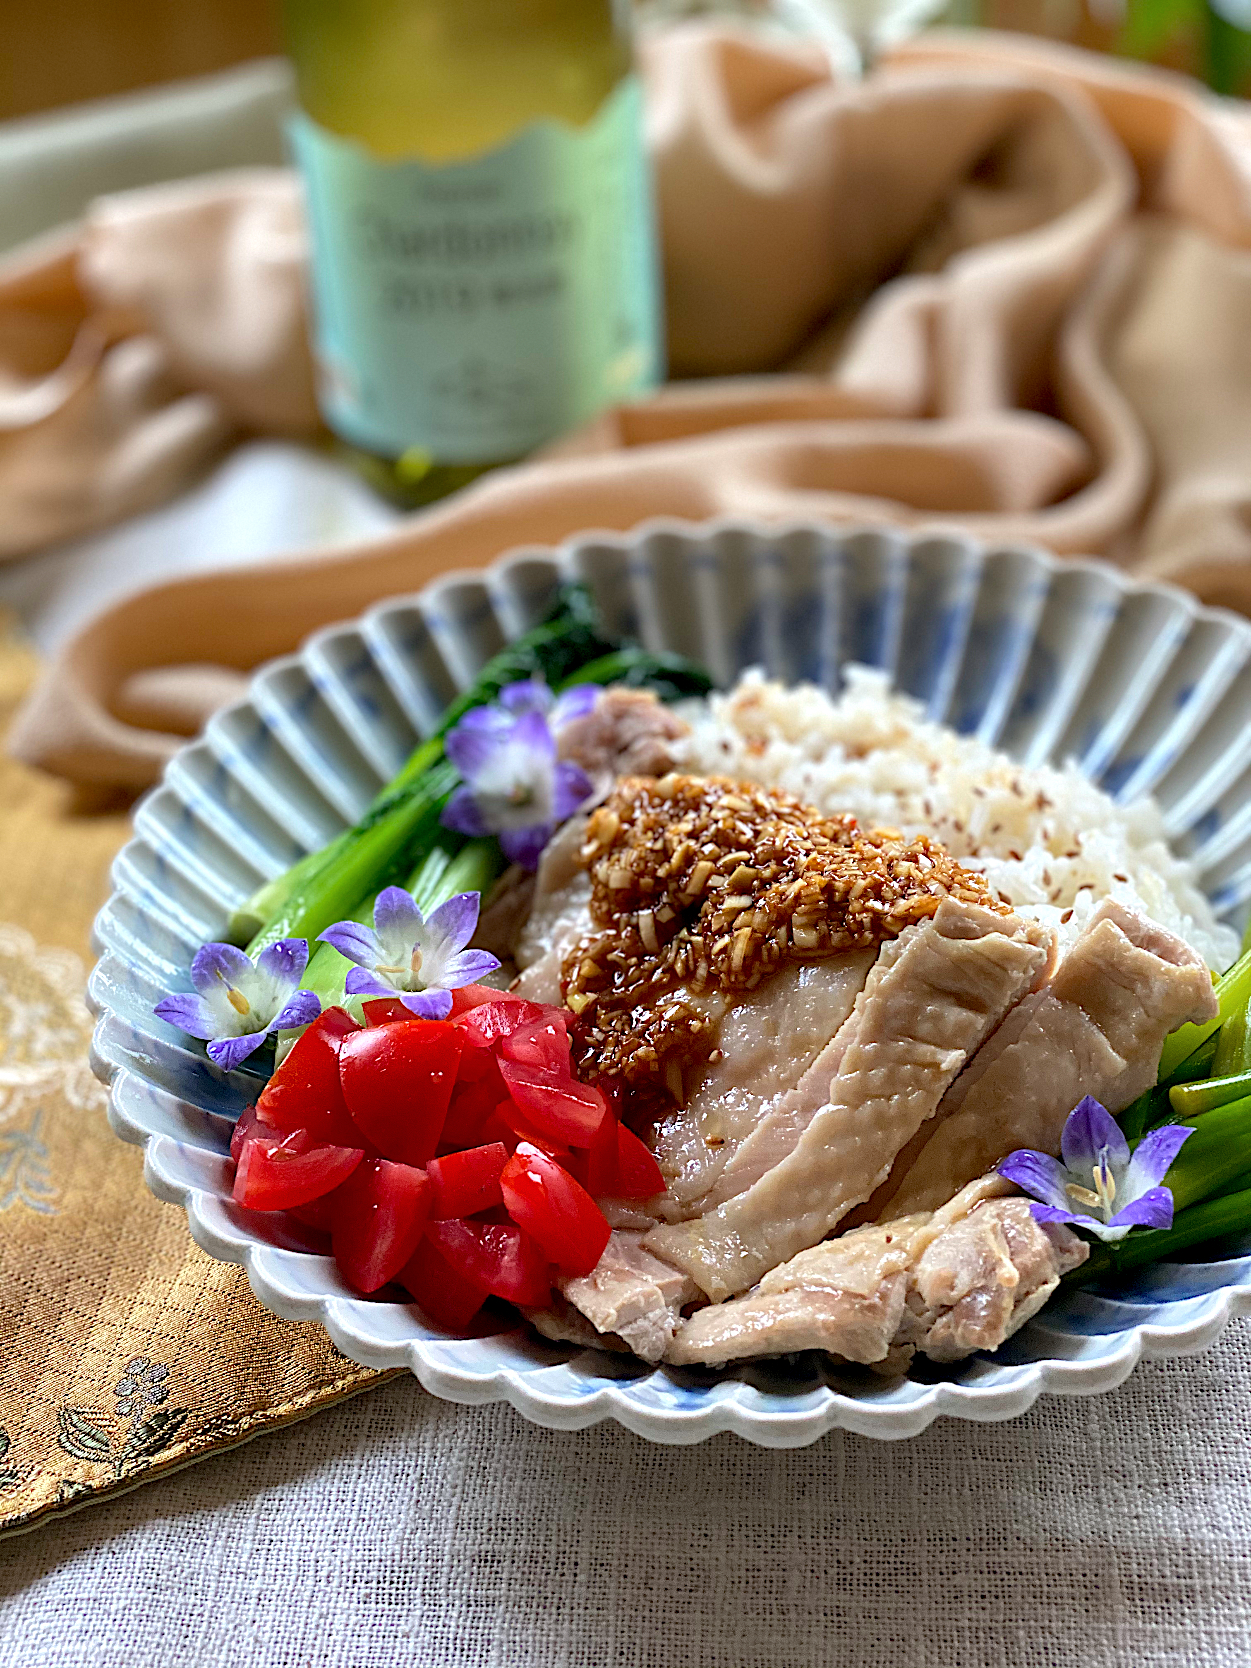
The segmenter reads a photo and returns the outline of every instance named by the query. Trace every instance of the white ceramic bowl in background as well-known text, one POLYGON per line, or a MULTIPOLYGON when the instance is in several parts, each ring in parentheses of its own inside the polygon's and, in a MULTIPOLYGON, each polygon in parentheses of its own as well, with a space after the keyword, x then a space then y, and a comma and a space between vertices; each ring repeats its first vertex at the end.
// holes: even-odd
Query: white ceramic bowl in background
POLYGON ((223 711, 176 758, 135 814, 136 835, 114 864, 115 892, 97 920, 95 1068, 110 1086, 110 1119, 119 1136, 145 1146, 145 1176, 158 1197, 185 1207, 193 1237, 210 1255, 244 1264, 259 1300, 284 1317, 319 1321, 351 1358, 379 1368, 409 1367, 432 1393, 461 1402, 507 1400, 537 1423, 571 1429, 609 1417, 658 1442, 693 1442, 727 1429, 768 1446, 804 1445, 834 1426, 889 1439, 915 1434, 939 1414, 987 1420, 1021 1413, 1044 1391, 1091 1393, 1119 1384, 1142 1355, 1171 1355, 1210 1344, 1234 1313, 1251 1311, 1251 1238, 1055 1299, 997 1354, 942 1368, 919 1362, 905 1379, 884 1380, 814 1353, 725 1371, 652 1369, 617 1356, 546 1344, 522 1328, 489 1338, 456 1339, 428 1323, 416 1307, 355 1296, 293 1223, 240 1209, 230 1200, 229 1131, 257 1086, 246 1070, 226 1075, 151 1012, 163 992, 186 987, 190 958, 256 885, 351 822, 492 652, 541 617, 557 581, 574 576, 590 584, 610 630, 692 655, 724 686, 749 664, 836 689, 848 661, 883 667, 931 713, 1031 764, 1068 758, 1120 799, 1151 791, 1161 801, 1175 848, 1190 857, 1218 913, 1239 922, 1251 896, 1251 624, 1166 587, 1129 583, 1110 567, 1019 548, 982 549, 964 538, 720 524, 702 527, 652 523, 630 536, 585 536, 555 551, 520 552, 481 573, 456 575, 315 635, 301 652, 260 670, 247 700, 223 711))

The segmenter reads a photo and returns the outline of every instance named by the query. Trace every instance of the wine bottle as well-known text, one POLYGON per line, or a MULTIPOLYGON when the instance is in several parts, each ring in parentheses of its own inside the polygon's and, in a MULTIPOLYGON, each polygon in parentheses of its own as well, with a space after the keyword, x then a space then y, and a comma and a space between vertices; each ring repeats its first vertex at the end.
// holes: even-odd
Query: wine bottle
POLYGON ((464 484, 491 466, 516 460, 612 403, 653 387, 662 373, 658 284, 649 183, 641 136, 641 93, 633 62, 626 0, 286 0, 286 33, 296 72, 299 106, 290 123, 291 143, 304 185, 311 239, 311 295, 321 412, 377 483, 405 503, 424 503, 464 484))

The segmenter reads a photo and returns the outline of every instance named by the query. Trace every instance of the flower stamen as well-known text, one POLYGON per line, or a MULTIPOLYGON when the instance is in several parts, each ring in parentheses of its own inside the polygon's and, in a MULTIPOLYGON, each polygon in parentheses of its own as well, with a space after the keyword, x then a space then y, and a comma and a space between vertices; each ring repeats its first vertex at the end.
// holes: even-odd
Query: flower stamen
POLYGON ((1116 1180, 1109 1166, 1107 1148, 1102 1148, 1092 1172, 1099 1204, 1103 1211, 1105 1220, 1111 1220, 1117 1189, 1116 1180))
POLYGON ((248 1000, 237 988, 228 986, 226 991, 227 999, 235 1012, 241 1015, 247 1015, 251 1010, 251 1006, 248 1000))

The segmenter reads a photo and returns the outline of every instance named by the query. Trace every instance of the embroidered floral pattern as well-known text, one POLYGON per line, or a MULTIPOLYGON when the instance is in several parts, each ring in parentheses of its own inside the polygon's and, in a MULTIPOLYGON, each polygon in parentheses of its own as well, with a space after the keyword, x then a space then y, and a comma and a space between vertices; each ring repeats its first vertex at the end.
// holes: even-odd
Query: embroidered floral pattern
POLYGON ((89 1464, 110 1466, 117 1480, 142 1468, 140 1462, 152 1458, 172 1442, 186 1422, 190 1410, 185 1407, 167 1408, 159 1405, 169 1399, 169 1366, 139 1356, 132 1358, 114 1388, 117 1420, 129 1420, 128 1428, 117 1438, 108 1430, 94 1410, 66 1405, 58 1410, 58 1444, 69 1456, 89 1464))
POLYGON ((115 1387, 117 1399, 116 1413, 119 1418, 128 1418, 145 1405, 159 1405, 168 1399, 169 1368, 140 1356, 132 1359, 115 1387))
POLYGON ((26 1128, 18 1126, 0 1130, 0 1212, 18 1204, 43 1214, 55 1214, 57 1191, 51 1184, 46 1146, 38 1136, 43 1114, 39 1110, 26 1128))
POLYGON ((0 1492, 14 1488, 19 1485, 22 1480, 21 1474, 6 1462, 11 1443, 8 1433, 0 1427, 0 1492))
POLYGON ((30 934, 15 926, 0 923, 0 1212, 19 1207, 45 1215, 57 1212, 59 1196, 42 1131, 45 1109, 55 1098, 64 1097, 74 1111, 91 1112, 104 1109, 105 1097, 89 1066, 83 1041, 90 1035, 91 1019, 82 995, 82 964, 71 952, 38 947, 30 934))

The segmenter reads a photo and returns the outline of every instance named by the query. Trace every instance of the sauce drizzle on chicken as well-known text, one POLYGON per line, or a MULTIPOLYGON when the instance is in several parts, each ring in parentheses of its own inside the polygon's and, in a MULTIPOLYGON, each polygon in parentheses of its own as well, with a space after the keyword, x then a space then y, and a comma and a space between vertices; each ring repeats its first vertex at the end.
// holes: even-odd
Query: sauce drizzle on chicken
POLYGON ((947 896, 1008 914, 982 876, 961 866, 941 844, 922 835, 909 840, 893 829, 862 831, 850 815, 824 815, 783 791, 717 778, 671 774, 661 778, 624 778, 590 818, 580 856, 592 884, 591 915, 599 931, 578 941, 564 961, 561 994, 574 1015, 579 1066, 588 1074, 663 1088, 680 1101, 685 1070, 708 1056, 725 1003, 714 996, 749 991, 789 961, 810 961, 881 943, 933 915, 947 896))

